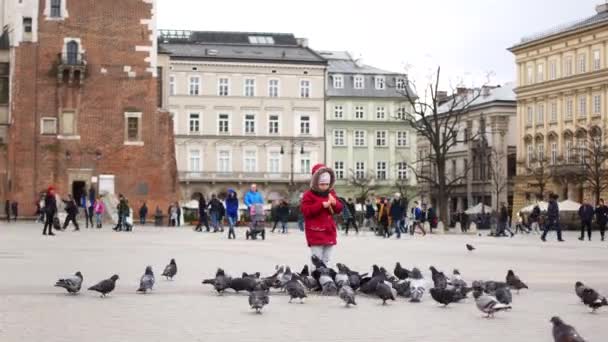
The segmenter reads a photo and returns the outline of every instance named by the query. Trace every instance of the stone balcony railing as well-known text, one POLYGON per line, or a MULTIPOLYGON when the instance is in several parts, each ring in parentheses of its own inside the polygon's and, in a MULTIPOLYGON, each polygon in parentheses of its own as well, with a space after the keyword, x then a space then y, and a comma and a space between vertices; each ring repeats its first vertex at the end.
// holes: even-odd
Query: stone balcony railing
MULTIPOLYGON (((198 172, 194 171, 182 171, 178 173, 180 182, 233 182, 237 181, 256 182, 266 182, 289 183, 292 178, 292 174, 288 172, 275 173, 267 172, 247 172, 237 171, 231 172, 209 171, 202 171, 198 172)), ((311 174, 307 173, 293 173, 293 181, 296 183, 306 183, 310 181, 311 174)))

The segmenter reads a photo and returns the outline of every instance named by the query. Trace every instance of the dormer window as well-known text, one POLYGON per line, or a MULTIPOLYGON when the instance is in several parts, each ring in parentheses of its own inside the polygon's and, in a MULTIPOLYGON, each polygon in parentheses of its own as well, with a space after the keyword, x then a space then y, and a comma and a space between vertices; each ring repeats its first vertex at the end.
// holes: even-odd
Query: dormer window
POLYGON ((251 44, 271 45, 275 44, 274 43, 274 41, 273 37, 267 36, 250 36, 248 37, 250 45, 251 44))
POLYGON ((333 87, 336 89, 342 89, 344 84, 344 80, 342 75, 334 75, 333 78, 333 87))
POLYGON ((375 77, 375 87, 377 90, 381 90, 385 89, 385 78, 382 76, 379 76, 375 77))
POLYGON ((396 89, 399 90, 405 90, 406 88, 406 82, 404 78, 397 78, 396 81, 396 89))
POLYGON ((361 75, 356 75, 358 76, 354 76, 354 88, 357 89, 364 89, 364 77, 361 75))

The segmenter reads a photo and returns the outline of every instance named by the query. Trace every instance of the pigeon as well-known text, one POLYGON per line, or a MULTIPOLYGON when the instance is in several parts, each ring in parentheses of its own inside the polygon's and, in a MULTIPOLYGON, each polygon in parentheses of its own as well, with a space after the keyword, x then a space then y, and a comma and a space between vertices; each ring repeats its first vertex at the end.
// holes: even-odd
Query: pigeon
POLYGON ((583 293, 586 288, 586 287, 582 282, 578 281, 575 284, 575 291, 578 297, 583 301, 583 293))
POLYGON ((289 266, 286 266, 285 270, 284 272, 280 274, 279 279, 280 282, 282 287, 284 287, 286 283, 292 279, 292 272, 289 266))
POLYGON ((474 294, 477 308, 483 313, 487 314, 487 318, 494 317, 495 312, 503 311, 511 309, 510 305, 503 304, 499 302, 496 298, 476 291, 474 294))
POLYGON ((223 269, 219 268, 217 269, 215 278, 211 279, 207 279, 203 280, 202 284, 208 284, 213 285, 216 291, 220 294, 230 287, 231 278, 225 275, 225 271, 223 269))
POLYGON ((446 307, 450 304, 458 301, 460 297, 455 289, 445 289, 433 288, 429 291, 432 298, 437 302, 443 305, 446 307))
POLYGON ((401 264, 398 262, 397 261, 394 271, 394 275, 400 280, 404 280, 408 278, 410 273, 410 271, 406 269, 402 268, 401 264))
POLYGON ((97 284, 88 288, 88 290, 93 291, 95 291, 101 293, 101 297, 105 297, 108 293, 112 292, 115 288, 116 281, 119 279, 119 276, 115 274, 108 279, 103 280, 97 284))
POLYGON ((265 305, 269 304, 269 299, 268 290, 264 289, 262 284, 259 284, 254 291, 250 292, 248 300, 251 308, 257 312, 255 313, 261 313, 261 311, 265 305))
POLYGON ((319 284, 320 283, 322 290, 322 295, 328 296, 329 295, 333 295, 337 294, 337 287, 334 281, 330 275, 329 269, 325 268, 321 268, 317 270, 320 272, 319 284))
POLYGON ((375 293, 377 284, 381 281, 384 281, 386 278, 385 274, 383 274, 382 270, 377 265, 373 265, 372 277, 367 278, 363 278, 360 289, 361 292, 371 295, 375 293))
POLYGON ((293 275, 289 281, 285 283, 284 287, 290 298, 288 303, 291 303, 293 299, 300 299, 300 303, 303 303, 303 299, 307 297, 305 289, 303 285, 297 276, 293 275))
POLYGON ((242 291, 253 291, 258 283, 258 281, 254 278, 248 277, 244 277, 246 278, 230 278, 228 288, 232 289, 236 292, 238 293, 242 291))
POLYGON ((176 259, 171 259, 170 262, 165 268, 162 274, 162 276, 166 277, 167 280, 173 280, 173 277, 176 275, 177 271, 177 266, 175 260, 176 259))
POLYGON ((395 282, 393 282, 393 287, 396 291, 398 296, 408 298, 411 296, 410 281, 406 280, 399 280, 395 282))
POLYGON ((518 294, 521 289, 528 289, 528 286, 523 282, 522 282, 518 276, 516 276, 512 270, 509 270, 506 277, 506 282, 508 286, 512 289, 516 290, 518 294))
POLYGON ((508 287, 501 287, 495 290, 494 294, 495 298, 501 303, 507 305, 511 304, 512 302, 512 296, 511 292, 508 287))
POLYGON ((66 289, 69 294, 76 294, 80 291, 83 281, 83 277, 80 271, 77 271, 73 276, 61 279, 58 280, 54 286, 59 287, 66 289))
POLYGON ((467 283, 462 278, 460 272, 456 269, 454 269, 452 278, 450 280, 451 285, 457 292, 457 297, 459 298, 458 300, 466 298, 468 293, 473 290, 473 288, 469 288, 467 283))
POLYGON ((584 304, 591 308, 594 314, 597 310, 603 306, 608 306, 608 302, 606 298, 598 293, 593 289, 588 287, 583 290, 583 294, 582 296, 584 304))
POLYGON ((391 284, 385 281, 381 281, 377 283, 377 284, 375 292, 376 296, 378 296, 383 302, 381 304, 386 305, 387 300, 390 300, 395 301, 396 299, 391 284))
POLYGON ((552 331, 554 342, 585 342, 584 338, 580 335, 578 333, 575 328, 565 323, 558 316, 553 316, 550 321, 553 325, 552 331))
POLYGON ((269 277, 263 278, 262 281, 267 288, 272 288, 270 287, 277 288, 281 288, 280 279, 279 280, 280 270, 276 270, 275 274, 269 277))
POLYGON ((483 283, 484 291, 488 293, 492 293, 496 291, 499 288, 508 286, 507 284, 503 282, 491 281, 485 281, 487 282, 483 283))
POLYGON ((308 265, 304 265, 303 269, 302 270, 299 274, 299 276, 305 287, 310 291, 316 290, 319 289, 319 284, 315 278, 310 275, 308 265))
POLYGON ((311 260, 316 269, 323 268, 328 268, 326 264, 317 256, 316 255, 312 255, 311 260))
POLYGON ((469 252, 471 252, 475 250, 476 248, 473 246, 469 244, 466 244, 466 247, 469 252))
POLYGON ((338 272, 335 279, 335 282, 338 287, 342 287, 342 286, 346 285, 350 286, 350 278, 345 267, 341 264, 339 263, 337 264, 338 270, 338 272))
POLYGON ((350 305, 357 305, 355 301, 355 293, 353 289, 348 285, 343 285, 340 289, 338 293, 338 296, 344 301, 346 308, 350 305))
POLYGON ((434 283, 434 287, 436 288, 443 289, 447 288, 448 283, 447 281, 447 277, 442 273, 444 272, 440 272, 433 266, 432 265, 429 269, 431 270, 432 274, 432 279, 434 283))
POLYGON ((410 287, 410 293, 411 291, 410 302, 417 303, 421 301, 426 290, 426 282, 423 277, 419 269, 414 267, 411 274, 410 287))
POLYGON ((137 292, 142 292, 145 294, 148 290, 152 290, 153 286, 154 286, 155 280, 154 274, 151 266, 147 266, 144 274, 141 278, 140 280, 140 284, 138 289, 137 292))

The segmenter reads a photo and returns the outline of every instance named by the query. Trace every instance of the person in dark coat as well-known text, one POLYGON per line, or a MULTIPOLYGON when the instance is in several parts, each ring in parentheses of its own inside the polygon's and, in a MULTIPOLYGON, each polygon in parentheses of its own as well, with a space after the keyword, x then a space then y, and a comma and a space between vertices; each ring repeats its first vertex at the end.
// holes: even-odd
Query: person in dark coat
POLYGON ((287 227, 289 216, 289 205, 286 200, 281 200, 278 206, 277 211, 277 218, 281 224, 282 232, 280 233, 285 234, 287 233, 287 227))
POLYGON ((503 204, 502 202, 501 207, 498 219, 498 227, 496 237, 502 236, 506 236, 506 232, 508 231, 513 238, 514 234, 510 229, 508 224, 509 222, 509 217, 508 210, 504 202, 503 204))
POLYGON ((223 206, 222 204, 217 198, 215 194, 212 194, 212 197, 208 205, 210 215, 214 233, 219 231, 219 217, 223 210, 223 206))
POLYGON ((18 203, 17 201, 13 201, 11 204, 11 209, 14 220, 16 223, 18 216, 18 211, 19 213, 18 207, 18 203))
POLYGON ((75 226, 74 231, 79 231, 79 226, 76 217, 78 213, 78 206, 75 201, 71 194, 69 194, 67 200, 63 200, 67 214, 66 218, 64 222, 62 230, 66 229, 70 222, 72 222, 74 226, 75 226))
POLYGON ((209 232, 210 230, 207 214, 206 209, 207 211, 207 204, 204 195, 201 193, 199 197, 199 210, 198 208, 199 214, 198 212, 199 216, 198 224, 195 229, 195 231, 202 232, 202 230, 203 224, 206 228, 206 231, 209 232))
POLYGON ((141 225, 145 225, 148 212, 148 208, 146 203, 145 200, 139 210, 139 214, 140 222, 141 225))
POLYGON ((10 222, 11 218, 11 211, 10 200, 7 199, 5 203, 5 213, 7 221, 10 222))
POLYGON ((596 221, 599 227, 600 232, 601 236, 601 241, 604 241, 605 239, 606 224, 608 223, 608 207, 604 204, 604 200, 600 199, 598 205, 595 210, 596 221))
POLYGON ((382 229, 380 234, 385 238, 390 238, 392 234, 388 228, 390 224, 390 219, 389 202, 387 198, 382 198, 380 202, 378 213, 378 221, 379 225, 382 229))
POLYGON ((124 229, 122 228, 127 229, 126 224, 126 218, 129 214, 129 208, 127 199, 121 194, 119 194, 119 202, 117 206, 118 223, 117 224, 113 229, 113 230, 117 231, 121 231, 124 229))
POLYGON ((584 240, 585 228, 587 229, 588 240, 591 241, 592 231, 592 222, 595 212, 594 208, 590 205, 588 200, 585 200, 580 207, 578 212, 581 223, 581 234, 579 238, 580 242, 584 240))
POLYGON ((372 201, 368 199, 365 204, 365 213, 364 218, 365 220, 363 226, 367 226, 370 230, 374 231, 375 229, 374 218, 375 220, 375 210, 372 201))
POLYGON ((234 228, 238 220, 238 212, 239 202, 236 193, 233 189, 228 189, 228 194, 225 200, 226 214, 229 225, 228 239, 236 239, 236 236, 234 228))
POLYGON ((394 198, 390 207, 390 217, 394 226, 397 239, 401 239, 401 223, 405 214, 405 209, 403 206, 400 196, 400 194, 396 194, 394 198))
POLYGON ((343 223, 345 234, 348 234, 349 229, 351 224, 355 228, 357 235, 359 232, 358 227, 355 221, 355 208, 354 204, 351 199, 346 200, 342 198, 338 198, 342 203, 343 207, 342 214, 343 223))
POLYGON ((53 225, 55 216, 57 212, 57 206, 54 189, 53 187, 48 187, 44 200, 45 221, 43 231, 43 235, 47 235, 47 226, 48 228, 48 236, 54 236, 53 229, 53 225))
POLYGON ((548 233, 551 229, 555 229, 557 234, 558 241, 563 242, 561 229, 559 215, 559 206, 557 202, 558 196, 554 194, 551 194, 548 204, 547 217, 547 221, 544 226, 544 230, 541 239, 544 242, 546 242, 546 237, 548 233))
POLYGON ((530 229, 536 233, 540 233, 540 224, 541 212, 540 208, 538 204, 536 204, 533 209, 531 214, 529 215, 528 219, 530 227, 530 229))
POLYGON ((271 231, 273 234, 276 229, 276 228, 280 221, 278 215, 278 209, 280 205, 280 202, 278 203, 275 201, 272 206, 271 209, 270 215, 271 219, 273 222, 273 227, 271 231))

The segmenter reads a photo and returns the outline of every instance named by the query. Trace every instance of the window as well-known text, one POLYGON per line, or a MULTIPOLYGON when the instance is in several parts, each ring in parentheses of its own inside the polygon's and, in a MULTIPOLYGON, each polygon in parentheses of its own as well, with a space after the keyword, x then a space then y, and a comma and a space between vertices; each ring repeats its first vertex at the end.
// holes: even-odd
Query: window
POLYGON ((573 98, 570 97, 566 99, 566 112, 565 119, 567 120, 571 120, 573 116, 573 98))
POLYGON ((280 164, 281 160, 281 157, 280 152, 274 151, 273 151, 269 153, 269 165, 268 170, 270 173, 277 174, 281 172, 280 164))
POLYGON ((193 172, 200 172, 201 170, 201 161, 200 150, 196 149, 192 149, 194 150, 190 150, 190 171, 193 172))
POLYGON ((9 100, 9 83, 10 85, 9 78, 10 70, 9 63, 0 63, 0 104, 8 104, 9 100))
POLYGON ((220 150, 218 153, 218 171, 221 172, 225 173, 227 172, 231 172, 231 156, 230 151, 224 150, 220 150))
POLYGON ((573 72, 573 63, 572 58, 573 57, 569 56, 567 58, 566 56, 564 68, 566 77, 567 76, 572 76, 573 72))
POLYGON ((360 179, 366 178, 365 177, 366 172, 365 167, 365 162, 360 161, 355 163, 355 178, 360 179))
POLYGON ((587 142, 585 138, 579 138, 577 142, 577 146, 579 153, 579 162, 582 164, 584 164, 586 159, 586 156, 587 142))
POLYGON ((402 91, 406 89, 406 80, 403 78, 397 78, 396 81, 396 88, 398 91, 402 91))
POLYGON ((359 75, 358 76, 354 76, 354 88, 357 89, 364 89, 364 77, 359 75))
POLYGON ((169 78, 169 95, 174 96, 172 95, 176 95, 176 80, 174 75, 170 75, 169 78))
POLYGON ((355 130, 354 133, 355 146, 366 146, 366 132, 361 130, 355 130))
POLYGON ((399 162, 398 164, 397 162, 397 177, 399 180, 403 180, 408 179, 409 172, 408 168, 407 163, 403 162, 399 162))
POLYGON ((311 158, 310 153, 306 152, 300 155, 300 172, 303 174, 309 174, 311 170, 311 158))
POLYGON ((543 65, 542 63, 537 65, 537 82, 543 82, 544 80, 544 63, 543 65))
POLYGON ((279 134, 279 116, 277 115, 270 115, 269 118, 269 134, 273 135, 275 134, 279 134))
POLYGON ((333 87, 337 89, 342 89, 344 85, 344 80, 342 75, 333 75, 333 87))
POLYGON ((537 113, 537 120, 536 124, 539 125, 543 124, 544 122, 544 104, 538 104, 537 113))
POLYGON ((255 115, 253 114, 246 114, 245 117, 245 134, 255 134, 255 115))
POLYGON ((51 0, 50 5, 50 17, 55 18, 59 18, 62 16, 61 13, 61 0, 51 0))
POLYGON ((251 97, 255 96, 255 79, 248 78, 250 79, 245 79, 244 86, 244 96, 249 97, 251 97))
POLYGON ((376 78, 375 76, 375 87, 377 90, 381 90, 385 89, 385 77, 381 76, 377 76, 376 78))
POLYGON ((380 162, 377 162, 376 174, 376 178, 379 180, 386 180, 387 178, 387 162, 383 161, 378 161, 380 162))
POLYGON ((345 131, 342 129, 337 129, 333 131, 334 139, 334 146, 344 146, 346 145, 345 140, 345 131))
POLYGON ((336 177, 336 179, 344 179, 345 176, 344 163, 343 161, 336 161, 334 164, 334 170, 336 177))
POLYGON ((594 114, 601 114, 601 95, 594 95, 594 114))
POLYGON ((311 89, 311 85, 309 80, 300 80, 300 97, 303 98, 310 98, 311 89))
POLYGON ((541 144, 537 144, 537 157, 539 161, 540 161, 544 160, 545 156, 544 155, 544 144, 540 143, 541 144))
POLYGON ((587 107, 586 100, 586 96, 584 95, 580 96, 579 97, 579 106, 578 113, 579 117, 585 117, 587 113, 586 112, 587 107))
POLYGON ((219 134, 227 134, 230 132, 229 121, 229 114, 219 114, 218 119, 218 130, 219 134))
POLYGON ((532 164, 532 160, 534 159, 534 147, 530 142, 527 147, 527 165, 529 168, 532 164))
POLYGON ((463 133, 463 141, 465 144, 468 143, 469 137, 469 130, 468 128, 464 128, 463 133))
POLYGON ((127 120, 127 141, 139 141, 139 118, 135 117, 128 117, 127 120))
POLYGON ((249 36, 248 39, 250 44, 257 44, 270 45, 274 44, 274 40, 273 37, 269 36, 249 36))
POLYGON ((23 29, 24 33, 31 33, 32 31, 32 18, 30 17, 24 17, 23 20, 23 29))
POLYGON ((189 130, 190 134, 196 134, 200 133, 200 114, 198 113, 190 113, 189 116, 189 130))
POLYGON ((593 67, 594 71, 600 70, 601 66, 601 55, 600 50, 594 50, 593 53, 593 67))
POLYGON ((557 122, 557 102, 553 101, 555 102, 551 102, 551 106, 550 121, 553 122, 557 122))
POLYGON ((76 121, 75 112, 73 111, 65 111, 61 113, 60 124, 60 134, 63 135, 75 135, 76 133, 76 124, 75 119, 76 121))
POLYGON ((397 110, 397 114, 396 116, 398 120, 404 120, 406 117, 406 110, 404 106, 399 106, 397 110))
POLYGON ((247 172, 256 172, 257 166, 257 152, 255 151, 245 151, 244 164, 244 171, 247 172))
POLYGON ((355 106, 355 119, 363 119, 364 117, 364 107, 362 106, 355 106))
POLYGON ((68 42, 66 46, 66 53, 67 51, 66 61, 68 65, 78 65, 80 60, 79 55, 79 43, 73 40, 69 42, 68 42))
POLYGON ((192 76, 194 77, 190 77, 189 84, 189 95, 194 96, 199 95, 200 91, 200 77, 196 76, 192 76))
POLYGON ((558 143, 554 142, 552 143, 551 144, 551 158, 550 162, 553 166, 554 165, 557 163, 557 144, 558 143))
POLYGON ((571 140, 568 140, 567 139, 565 148, 566 160, 567 163, 571 163, 572 161, 572 156, 573 144, 571 140))
POLYGON ((301 116, 300 119, 300 134, 305 135, 309 135, 310 133, 310 117, 308 116, 301 116))
POLYGON ((533 123, 533 108, 532 106, 528 106, 527 109, 527 124, 530 125, 533 123))
POLYGON ((551 80, 555 80, 557 77, 557 62, 554 60, 550 62, 549 69, 549 79, 551 80))
POLYGON ((279 80, 274 79, 270 79, 268 85, 268 96, 271 97, 279 97, 279 80))
POLYGON ((343 108, 344 107, 340 105, 336 105, 335 107, 334 105, 334 118, 338 119, 342 119, 344 114, 343 108))
POLYGON ((56 118, 42 118, 41 121, 41 134, 45 135, 49 134, 53 135, 57 133, 57 122, 56 118))
POLYGON ((408 132, 406 131, 400 131, 398 132, 397 133, 397 146, 400 147, 405 147, 409 145, 408 140, 408 132))
POLYGON ((377 131, 376 134, 376 146, 381 147, 386 147, 387 145, 387 131, 377 131))
POLYGON ((229 79, 227 78, 219 78, 218 81, 218 96, 229 96, 229 79))
POLYGON ((533 79, 533 66, 528 66, 527 69, 527 84, 532 84, 534 82, 533 79))
POLYGON ((585 73, 586 71, 586 54, 582 54, 578 56, 578 73, 585 73))
POLYGON ((376 118, 381 120, 385 119, 385 112, 386 114, 385 108, 384 106, 380 106, 376 108, 376 118))

